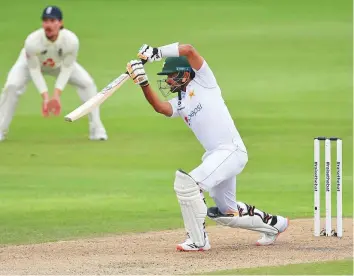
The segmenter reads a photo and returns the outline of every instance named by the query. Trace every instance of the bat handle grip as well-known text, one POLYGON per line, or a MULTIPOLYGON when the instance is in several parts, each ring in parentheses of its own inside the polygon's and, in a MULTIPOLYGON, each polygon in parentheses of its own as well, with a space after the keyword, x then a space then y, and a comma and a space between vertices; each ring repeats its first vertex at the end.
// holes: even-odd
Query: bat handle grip
MULTIPOLYGON (((143 65, 146 63, 147 63, 147 58, 146 60, 142 59, 140 59, 143 65)), ((128 71, 127 71, 124 73, 128 74, 128 71)))

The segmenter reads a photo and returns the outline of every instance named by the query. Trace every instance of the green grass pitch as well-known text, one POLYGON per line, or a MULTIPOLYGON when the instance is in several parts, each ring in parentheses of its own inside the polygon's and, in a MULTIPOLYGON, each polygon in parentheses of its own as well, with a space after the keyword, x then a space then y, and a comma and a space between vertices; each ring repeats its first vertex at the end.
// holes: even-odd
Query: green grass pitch
POLYGON ((219 271, 214 273, 209 273, 212 275, 291 275, 353 275, 353 259, 350 260, 346 260, 314 263, 296 264, 282 266, 264 267, 248 269, 230 270, 223 271, 219 271))

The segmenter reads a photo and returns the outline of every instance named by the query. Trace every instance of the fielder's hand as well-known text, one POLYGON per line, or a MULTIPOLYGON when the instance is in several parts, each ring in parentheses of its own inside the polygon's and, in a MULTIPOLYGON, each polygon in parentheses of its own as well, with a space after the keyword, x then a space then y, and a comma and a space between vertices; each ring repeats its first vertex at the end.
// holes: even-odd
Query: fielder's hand
POLYGON ((48 117, 49 115, 48 105, 49 101, 49 97, 48 92, 44 92, 42 95, 43 100, 42 105, 42 114, 44 117, 48 117))
POLYGON ((56 117, 57 116, 60 114, 61 110, 61 102, 60 100, 61 90, 60 90, 56 88, 54 91, 53 97, 52 98, 49 102, 48 105, 48 109, 49 113, 53 113, 56 117))
POLYGON ((48 106, 48 110, 49 112, 54 114, 56 116, 60 115, 61 109, 61 105, 60 98, 58 97, 54 97, 49 101, 48 106))
POLYGON ((144 44, 140 49, 138 53, 138 57, 143 60, 146 60, 150 62, 159 61, 162 59, 161 51, 157 48, 154 48, 146 44, 144 44))
POLYGON ((42 114, 44 117, 48 117, 49 115, 48 106, 48 102, 50 101, 46 100, 43 100, 42 105, 42 114))
POLYGON ((126 68, 129 75, 133 80, 135 84, 137 84, 143 87, 148 85, 148 78, 145 72, 144 67, 141 61, 136 60, 132 60, 129 62, 128 63, 126 68))

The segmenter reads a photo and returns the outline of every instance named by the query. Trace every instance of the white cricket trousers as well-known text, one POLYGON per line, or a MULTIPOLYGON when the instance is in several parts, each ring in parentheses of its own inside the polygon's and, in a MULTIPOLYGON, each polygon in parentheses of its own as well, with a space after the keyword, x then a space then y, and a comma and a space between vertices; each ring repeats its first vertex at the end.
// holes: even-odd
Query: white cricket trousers
POLYGON ((212 151, 207 152, 203 155, 201 164, 190 173, 191 177, 197 182, 203 191, 207 191, 214 201, 221 212, 224 213, 228 211, 237 211, 236 192, 236 175, 241 173, 248 161, 248 157, 247 152, 237 146, 237 145, 232 144, 228 145, 223 145, 212 151))
MULTIPOLYGON (((25 91, 28 83, 31 79, 24 50, 23 48, 16 62, 13 66, 8 74, 6 83, 0 96, 0 134, 6 133, 12 120, 19 98, 25 91)), ((73 71, 69 79, 68 83, 76 88, 79 96, 83 102, 85 102, 97 93, 97 88, 93 80, 86 70, 82 66, 77 63, 75 63, 73 71)), ((89 114, 89 123, 90 128, 104 128, 100 119, 99 109, 98 107, 89 114)), ((60 68, 43 72, 44 75, 58 76, 60 68)))

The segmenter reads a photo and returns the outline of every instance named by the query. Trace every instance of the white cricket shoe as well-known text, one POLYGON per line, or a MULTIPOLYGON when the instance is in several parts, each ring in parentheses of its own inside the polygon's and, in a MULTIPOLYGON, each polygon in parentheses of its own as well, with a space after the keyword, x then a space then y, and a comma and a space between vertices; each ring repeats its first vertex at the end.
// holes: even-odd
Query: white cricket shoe
POLYGON ((103 141, 108 140, 108 137, 106 131, 104 127, 99 127, 101 128, 91 128, 90 131, 89 139, 92 140, 99 140, 103 141))
POLYGON ((205 244, 203 247, 199 247, 195 245, 189 237, 182 243, 177 245, 176 250, 177 248, 177 251, 187 252, 194 251, 194 252, 199 251, 206 251, 211 249, 211 246, 209 242, 208 236, 207 234, 205 240, 205 244))
POLYGON ((256 243, 257 246, 264 246, 273 244, 276 240, 280 233, 282 233, 288 228, 289 224, 289 219, 281 216, 277 216, 278 221, 277 222, 274 226, 279 232, 276 234, 261 233, 261 237, 256 243))
POLYGON ((0 142, 6 140, 6 134, 4 133, 0 133, 0 142))

